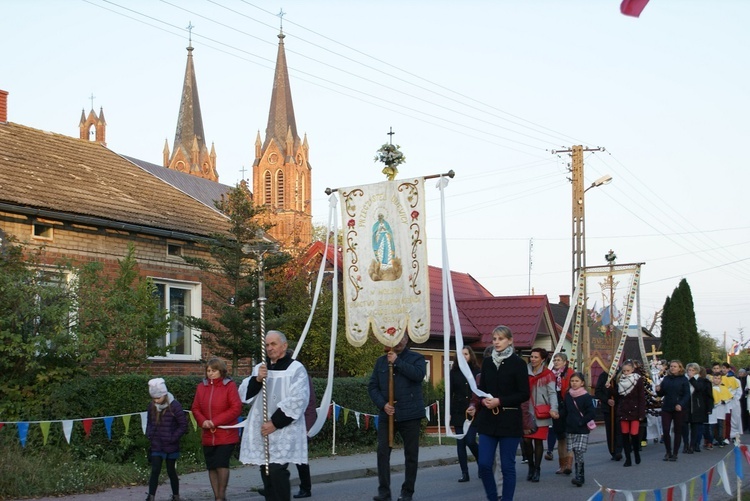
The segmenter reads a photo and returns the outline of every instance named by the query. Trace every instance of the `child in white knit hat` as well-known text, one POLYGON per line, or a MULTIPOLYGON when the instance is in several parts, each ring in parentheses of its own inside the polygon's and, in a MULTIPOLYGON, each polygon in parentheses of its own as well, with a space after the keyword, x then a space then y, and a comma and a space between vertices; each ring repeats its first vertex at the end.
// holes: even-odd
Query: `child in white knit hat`
POLYGON ((179 438, 187 432, 187 422, 184 411, 181 405, 168 390, 164 378, 155 378, 148 381, 149 391, 152 400, 148 406, 146 434, 151 444, 149 455, 151 466, 151 474, 149 482, 149 492, 146 501, 154 501, 163 462, 166 461, 167 471, 170 481, 172 492, 172 501, 179 501, 179 480, 176 470, 176 461, 180 453, 179 438))

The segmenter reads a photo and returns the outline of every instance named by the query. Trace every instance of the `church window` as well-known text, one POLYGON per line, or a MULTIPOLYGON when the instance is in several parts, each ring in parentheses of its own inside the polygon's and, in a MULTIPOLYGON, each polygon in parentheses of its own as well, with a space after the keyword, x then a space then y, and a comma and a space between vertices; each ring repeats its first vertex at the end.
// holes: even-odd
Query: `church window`
POLYGON ((282 171, 277 171, 277 196, 276 205, 280 208, 284 208, 284 175, 282 171))
POLYGON ((272 182, 271 173, 267 170, 264 175, 264 201, 265 205, 270 205, 272 200, 272 182))

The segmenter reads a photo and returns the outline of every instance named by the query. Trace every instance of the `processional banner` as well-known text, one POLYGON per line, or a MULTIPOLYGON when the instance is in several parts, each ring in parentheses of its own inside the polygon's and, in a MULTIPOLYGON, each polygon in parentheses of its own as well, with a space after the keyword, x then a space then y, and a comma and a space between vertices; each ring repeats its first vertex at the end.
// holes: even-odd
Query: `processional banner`
POLYGON ((428 339, 430 326, 430 303, 425 226, 424 178, 414 178, 409 180, 394 180, 371 185, 339 189, 344 236, 343 253, 343 274, 347 338, 353 346, 361 346, 366 342, 370 329, 380 342, 387 346, 396 346, 406 332, 414 342, 421 343, 428 339))

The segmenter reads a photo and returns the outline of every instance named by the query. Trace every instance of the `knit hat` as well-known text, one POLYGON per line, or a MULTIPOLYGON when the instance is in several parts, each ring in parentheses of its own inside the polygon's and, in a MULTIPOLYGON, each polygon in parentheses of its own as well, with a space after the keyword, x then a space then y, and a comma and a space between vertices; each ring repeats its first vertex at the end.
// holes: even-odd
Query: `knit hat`
POLYGON ((167 394, 168 392, 166 384, 163 378, 155 378, 148 381, 150 397, 155 398, 159 398, 167 394))

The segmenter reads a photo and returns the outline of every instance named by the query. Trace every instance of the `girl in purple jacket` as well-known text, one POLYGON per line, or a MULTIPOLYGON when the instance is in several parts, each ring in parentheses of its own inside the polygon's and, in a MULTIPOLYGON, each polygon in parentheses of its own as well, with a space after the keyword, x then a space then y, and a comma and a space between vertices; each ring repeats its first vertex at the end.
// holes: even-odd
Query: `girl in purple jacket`
POLYGON ((170 481, 172 492, 172 501, 179 501, 179 479, 175 467, 176 461, 179 456, 179 444, 181 436, 187 432, 187 422, 184 411, 180 403, 168 391, 163 378, 155 378, 148 382, 150 395, 152 399, 148 407, 146 433, 151 445, 149 456, 151 464, 151 473, 149 483, 149 492, 146 501, 154 501, 162 466, 162 462, 166 460, 167 471, 170 481))

